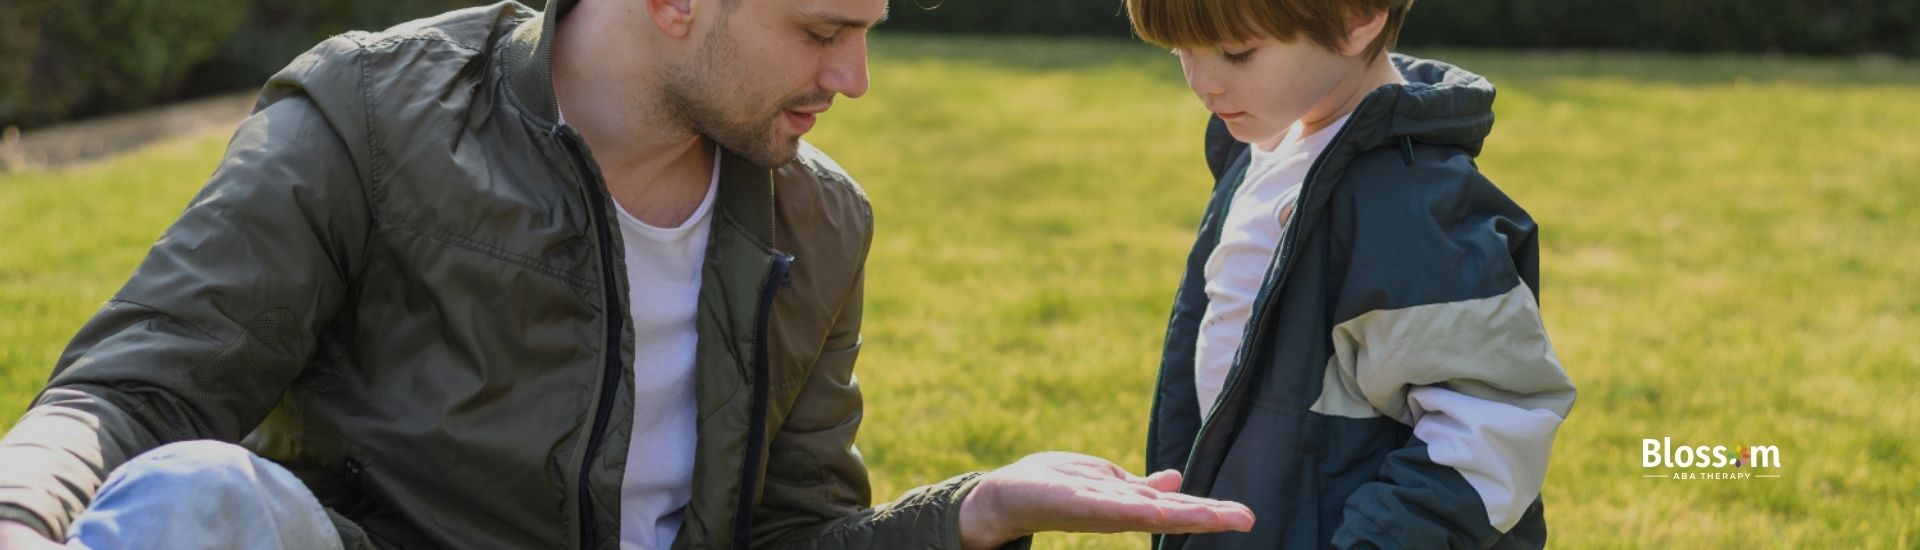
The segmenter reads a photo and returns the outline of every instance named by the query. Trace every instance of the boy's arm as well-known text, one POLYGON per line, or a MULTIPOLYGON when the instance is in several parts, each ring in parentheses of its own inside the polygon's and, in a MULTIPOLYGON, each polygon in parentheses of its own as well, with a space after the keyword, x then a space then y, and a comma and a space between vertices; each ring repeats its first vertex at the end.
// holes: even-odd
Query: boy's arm
MULTIPOLYGON (((1554 434, 1573 404, 1575 391, 1548 339, 1537 303, 1537 243, 1533 221, 1475 172, 1446 183, 1398 187, 1392 191, 1412 196, 1345 204, 1351 225, 1335 233, 1348 250, 1346 282, 1335 307, 1340 320, 1331 332, 1335 351, 1325 392, 1315 409, 1350 414, 1382 414, 1413 427, 1409 442, 1388 454, 1376 481, 1362 485, 1346 502, 1343 519, 1331 541, 1338 547, 1481 547, 1512 531, 1538 502, 1554 434)), ((1529 531, 1512 533, 1532 540, 1545 534, 1529 531)))
POLYGON ((258 111, 240 125, 218 169, 176 222, 160 237, 125 286, 75 335, 34 405, 0 442, 0 522, 15 521, 58 541, 112 469, 142 452, 171 441, 194 439, 237 440, 257 425, 306 363, 315 345, 314 335, 344 301, 348 270, 357 269, 370 222, 360 178, 344 142, 308 97, 270 87, 258 111))

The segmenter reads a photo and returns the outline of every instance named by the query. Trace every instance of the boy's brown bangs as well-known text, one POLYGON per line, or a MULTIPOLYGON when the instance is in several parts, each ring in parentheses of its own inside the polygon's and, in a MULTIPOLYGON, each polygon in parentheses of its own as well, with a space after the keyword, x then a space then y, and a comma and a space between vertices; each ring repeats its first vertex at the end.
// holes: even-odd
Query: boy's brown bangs
POLYGON ((1290 29, 1267 29, 1258 27, 1259 23, 1275 21, 1271 0, 1125 0, 1129 18, 1136 36, 1150 43, 1171 48, 1209 47, 1229 43, 1247 42, 1266 36, 1284 40, 1292 39, 1295 33, 1290 29))

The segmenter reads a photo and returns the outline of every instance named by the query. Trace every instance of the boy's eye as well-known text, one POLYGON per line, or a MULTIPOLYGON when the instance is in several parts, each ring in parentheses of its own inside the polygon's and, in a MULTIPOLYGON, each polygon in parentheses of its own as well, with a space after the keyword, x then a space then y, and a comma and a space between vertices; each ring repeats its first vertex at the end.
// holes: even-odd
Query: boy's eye
POLYGON ((1234 52, 1222 51, 1224 58, 1230 63, 1237 64, 1245 62, 1249 60, 1257 48, 1250 48, 1244 51, 1234 52))
POLYGON ((831 45, 837 37, 837 32, 824 34, 809 29, 806 33, 810 41, 818 45, 831 45))

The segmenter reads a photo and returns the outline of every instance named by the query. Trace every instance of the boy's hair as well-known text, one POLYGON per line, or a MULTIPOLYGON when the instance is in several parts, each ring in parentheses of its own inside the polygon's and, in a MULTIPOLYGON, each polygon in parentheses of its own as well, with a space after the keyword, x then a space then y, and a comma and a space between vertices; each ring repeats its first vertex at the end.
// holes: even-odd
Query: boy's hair
POLYGON ((1382 30, 1365 52, 1369 60, 1393 48, 1413 0, 1125 0, 1133 31, 1144 41, 1167 47, 1209 47, 1225 43, 1248 42, 1264 36, 1289 42, 1303 35, 1324 48, 1337 51, 1343 44, 1348 22, 1375 12, 1386 12, 1386 21, 1382 30))

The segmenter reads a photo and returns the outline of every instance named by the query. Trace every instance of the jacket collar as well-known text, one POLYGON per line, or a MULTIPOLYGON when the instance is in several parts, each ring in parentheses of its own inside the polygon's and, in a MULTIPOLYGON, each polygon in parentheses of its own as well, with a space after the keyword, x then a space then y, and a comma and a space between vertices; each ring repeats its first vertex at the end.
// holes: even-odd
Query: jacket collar
MULTIPOLYGON (((577 4, 577 0, 549 0, 545 11, 520 23, 506 39, 501 51, 508 93, 513 95, 539 126, 559 131, 558 109, 552 81, 553 45, 559 21, 577 4)), ((769 168, 758 166, 723 148, 720 187, 716 203, 726 215, 769 249, 774 248, 774 190, 772 173, 769 168)))
POLYGON ((1416 142, 1454 147, 1476 157, 1493 125, 1492 105, 1495 93, 1493 85, 1478 75, 1444 63, 1392 53, 1391 60, 1407 82, 1379 87, 1366 95, 1309 173, 1320 184, 1309 187, 1300 209, 1303 214, 1316 212, 1325 204, 1352 161, 1366 151, 1388 147, 1397 148, 1407 165, 1415 162, 1413 147, 1416 142))
POLYGON ((557 126, 557 105, 552 84, 552 45, 557 32, 558 22, 575 4, 576 0, 549 0, 546 10, 520 23, 507 38, 502 51, 508 90, 519 100, 520 105, 546 126, 557 126))

